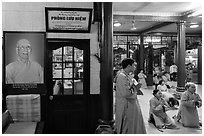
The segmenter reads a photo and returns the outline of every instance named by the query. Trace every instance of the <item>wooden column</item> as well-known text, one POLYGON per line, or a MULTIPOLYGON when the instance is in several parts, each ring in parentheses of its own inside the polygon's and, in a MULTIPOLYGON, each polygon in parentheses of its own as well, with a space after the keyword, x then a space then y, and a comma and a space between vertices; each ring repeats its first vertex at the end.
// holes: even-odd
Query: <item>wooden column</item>
POLYGON ((177 51, 177 47, 176 43, 172 43, 174 44, 174 62, 178 67, 177 59, 178 61, 177 51))
MULTIPOLYGON (((148 44, 147 53, 148 54, 147 61, 147 72, 146 70, 147 74, 146 72, 147 78, 146 77, 147 84, 148 86, 152 86, 153 84, 153 59, 154 61, 153 56, 154 58, 153 44, 151 43, 148 44)), ((143 47, 144 49, 144 46, 143 47)), ((144 52, 143 53, 144 55, 144 52)))
POLYGON ((100 91, 101 97, 102 113, 100 123, 104 124, 110 124, 113 119, 113 58, 112 60, 113 54, 112 40, 113 34, 113 30, 112 25, 113 24, 112 3, 110 2, 105 2, 103 3, 102 4, 102 36, 101 34, 102 38, 101 57, 102 61, 101 61, 100 86, 101 90, 100 91))
POLYGON ((136 58, 139 59, 139 65, 138 63, 139 67, 138 71, 139 73, 140 69, 142 69, 144 70, 144 36, 142 35, 140 35, 140 40, 139 53, 140 58, 136 58))
POLYGON ((185 37, 185 22, 180 22, 178 23, 177 24, 177 35, 178 33, 177 39, 178 37, 177 42, 177 64, 178 68, 177 77, 177 91, 182 92, 184 91, 185 87, 186 72, 185 65, 186 50, 185 37))
POLYGON ((202 46, 198 46, 198 84, 202 84, 202 46))

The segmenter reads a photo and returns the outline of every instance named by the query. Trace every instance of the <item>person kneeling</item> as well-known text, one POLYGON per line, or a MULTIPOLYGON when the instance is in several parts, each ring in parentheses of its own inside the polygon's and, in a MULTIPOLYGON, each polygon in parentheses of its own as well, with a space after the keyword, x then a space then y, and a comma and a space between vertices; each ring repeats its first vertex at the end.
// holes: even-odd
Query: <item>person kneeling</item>
POLYGON ((199 118, 197 108, 200 108, 202 105, 202 101, 200 97, 196 92, 196 87, 194 83, 189 83, 185 85, 186 91, 182 94, 181 98, 181 102, 177 116, 177 122, 179 122, 180 120, 184 127, 190 127, 199 128, 201 126, 201 122, 199 122, 199 118))
POLYGON ((168 115, 167 115, 165 107, 170 108, 170 107, 166 101, 162 98, 162 94, 160 90, 156 89, 152 91, 154 92, 153 93, 154 97, 149 100, 150 107, 149 112, 149 120, 148 120, 149 122, 154 124, 157 128, 164 128, 173 129, 178 128, 168 115))
POLYGON ((174 106, 179 106, 179 102, 174 96, 174 95, 168 92, 162 92, 162 97, 168 104, 171 108, 171 110, 179 109, 178 108, 174 106))

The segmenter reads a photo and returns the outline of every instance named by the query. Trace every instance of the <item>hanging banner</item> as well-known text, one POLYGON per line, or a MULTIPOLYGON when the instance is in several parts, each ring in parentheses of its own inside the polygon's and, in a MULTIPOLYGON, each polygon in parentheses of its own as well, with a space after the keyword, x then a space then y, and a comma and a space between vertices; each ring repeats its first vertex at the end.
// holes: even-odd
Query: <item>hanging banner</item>
POLYGON ((61 8, 47 8, 45 9, 46 13, 46 30, 49 32, 65 32, 86 33, 90 32, 91 20, 92 9, 85 9, 61 8))

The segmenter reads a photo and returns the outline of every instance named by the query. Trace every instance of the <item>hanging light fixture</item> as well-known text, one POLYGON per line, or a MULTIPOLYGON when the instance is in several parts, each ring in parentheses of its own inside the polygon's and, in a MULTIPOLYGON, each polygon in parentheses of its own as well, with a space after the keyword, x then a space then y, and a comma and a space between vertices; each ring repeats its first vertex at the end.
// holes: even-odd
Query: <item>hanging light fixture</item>
POLYGON ((117 21, 114 22, 114 27, 118 27, 121 26, 121 23, 117 21))
POLYGON ((132 26, 131 30, 136 30, 137 28, 135 26, 135 20, 132 21, 132 26))
POLYGON ((196 23, 194 22, 191 22, 189 27, 192 28, 196 28, 200 26, 196 23))
POLYGON ((189 26, 191 27, 189 28, 196 28, 200 26, 197 24, 193 24, 189 26))

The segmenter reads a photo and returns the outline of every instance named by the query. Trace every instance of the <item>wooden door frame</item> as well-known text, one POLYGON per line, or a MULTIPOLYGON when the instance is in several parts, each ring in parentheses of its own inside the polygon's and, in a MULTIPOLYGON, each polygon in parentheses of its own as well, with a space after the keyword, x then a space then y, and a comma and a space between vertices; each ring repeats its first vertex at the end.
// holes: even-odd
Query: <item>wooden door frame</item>
MULTIPOLYGON (((49 51, 51 47, 47 47, 49 46, 48 43, 52 41, 55 42, 53 41, 58 42, 56 41, 61 42, 69 42, 67 41, 71 42, 69 41, 73 42, 76 41, 80 44, 82 43, 84 45, 89 47, 89 49, 86 49, 86 53, 87 59, 84 60, 84 64, 86 64, 87 68, 86 68, 87 70, 85 74, 86 74, 86 78, 89 79, 88 82, 86 79, 85 84, 86 85, 85 88, 87 88, 87 92, 83 93, 86 95, 89 95, 90 94, 90 39, 68 39, 52 38, 48 38, 46 42, 47 42, 46 54, 47 58, 46 56, 47 60, 46 62, 47 70, 47 85, 48 85, 49 81, 51 81, 52 75, 48 74, 48 73, 52 73, 52 68, 51 70, 52 66, 48 63, 50 62, 49 57, 50 53, 49 55, 49 51), (89 60, 88 58, 89 56, 89 60)), ((48 86, 47 87, 48 90, 50 90, 51 89, 51 86, 48 86)), ((48 91, 47 94, 47 95, 51 95, 50 92, 50 91, 48 91)))
MULTIPOLYGON (((85 54, 84 62, 85 66, 84 67, 84 79, 87 79, 85 80, 84 81, 84 87, 83 96, 82 96, 84 100, 81 100, 85 102, 84 106, 85 110, 85 127, 88 127, 88 125, 86 125, 88 122, 88 111, 89 113, 88 106, 88 100, 90 96, 90 39, 66 39, 50 38, 52 39, 47 39, 47 48, 46 53, 47 59, 46 63, 47 69, 47 74, 48 72, 46 79, 47 77, 47 91, 48 89, 46 96, 47 94, 48 105, 49 107, 50 100, 49 100, 51 95, 52 97, 52 92, 51 90, 53 89, 51 83, 50 83, 52 80, 52 74, 48 74, 51 73, 52 73, 52 69, 51 60, 49 60, 53 57, 49 55, 52 55, 50 51, 52 50, 52 48, 49 43, 52 42, 63 42, 61 43, 67 42, 71 42, 76 43, 82 46, 84 46, 83 49, 85 54)), ((64 95, 61 97, 65 97, 69 98, 73 96, 71 95, 64 95)), ((46 114, 49 115, 49 114, 48 110, 46 114)), ((54 96, 55 98, 61 96, 54 96)), ((47 124, 50 125, 52 124, 47 124)), ((76 47, 75 45, 74 47, 76 47)))

